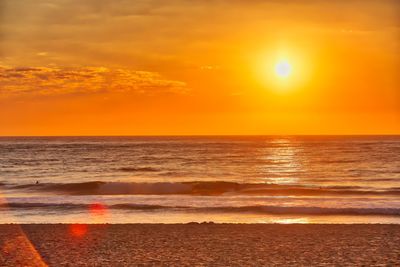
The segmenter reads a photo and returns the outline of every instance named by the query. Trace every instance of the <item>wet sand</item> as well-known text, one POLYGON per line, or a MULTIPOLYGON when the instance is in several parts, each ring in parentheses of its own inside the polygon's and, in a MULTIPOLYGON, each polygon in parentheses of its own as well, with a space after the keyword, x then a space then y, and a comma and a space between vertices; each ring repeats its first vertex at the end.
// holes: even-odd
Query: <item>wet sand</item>
POLYGON ((166 266, 364 266, 400 266, 400 225, 263 225, 251 224, 247 225, 233 224, 175 224, 167 225, 147 224, 101 225, 52 225, 0 225, 0 266, 166 266))

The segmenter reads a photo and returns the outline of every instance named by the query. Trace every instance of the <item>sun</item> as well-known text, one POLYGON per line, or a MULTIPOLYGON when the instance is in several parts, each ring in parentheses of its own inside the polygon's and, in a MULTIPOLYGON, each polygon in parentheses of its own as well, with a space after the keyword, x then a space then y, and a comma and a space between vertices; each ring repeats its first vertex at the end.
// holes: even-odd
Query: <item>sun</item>
POLYGON ((254 59, 249 63, 253 65, 255 82, 261 86, 259 87, 268 92, 281 94, 282 93, 287 94, 291 92, 299 92, 299 90, 304 90, 306 83, 312 82, 311 77, 312 78, 315 59, 314 55, 306 50, 302 50, 295 48, 279 48, 281 49, 274 48, 266 49, 254 55, 254 59))
POLYGON ((290 63, 286 60, 281 60, 277 62, 275 66, 275 72, 277 76, 281 78, 285 78, 289 77, 292 72, 292 67, 290 63))

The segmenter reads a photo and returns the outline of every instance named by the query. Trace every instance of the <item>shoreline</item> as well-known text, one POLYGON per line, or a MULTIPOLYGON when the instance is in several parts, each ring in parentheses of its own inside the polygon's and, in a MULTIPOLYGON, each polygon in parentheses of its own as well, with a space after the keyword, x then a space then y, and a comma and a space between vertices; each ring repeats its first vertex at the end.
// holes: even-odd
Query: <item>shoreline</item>
POLYGON ((176 226, 195 225, 230 225, 234 226, 238 225, 251 226, 270 226, 274 225, 287 226, 294 225, 301 226, 299 225, 322 226, 330 226, 328 225, 337 226, 396 226, 400 227, 400 223, 341 223, 343 222, 337 223, 246 223, 240 222, 236 223, 226 222, 228 223, 222 222, 205 221, 203 222, 196 222, 174 223, 102 223, 104 222, 96 223, 83 223, 79 222, 75 223, 20 223, 17 222, 13 223, 0 223, 0 227, 5 226, 57 226, 64 225, 62 226, 76 225, 99 226, 141 226, 145 225, 152 226, 165 226, 172 225, 176 226))
POLYGON ((0 224, 0 266, 7 266, 72 266, 216 266, 321 266, 325 265, 356 266, 396 265, 400 264, 400 225, 392 224, 244 224, 188 223, 184 224, 23 224, 0 224))

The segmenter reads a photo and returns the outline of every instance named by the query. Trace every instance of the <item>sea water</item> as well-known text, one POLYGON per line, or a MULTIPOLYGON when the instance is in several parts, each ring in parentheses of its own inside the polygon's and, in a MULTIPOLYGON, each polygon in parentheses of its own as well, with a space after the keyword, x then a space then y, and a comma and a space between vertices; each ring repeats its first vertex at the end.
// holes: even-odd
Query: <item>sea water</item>
POLYGON ((207 221, 237 223, 400 223, 400 136, 254 136, 210 137, 0 137, 0 223, 177 223, 207 221))

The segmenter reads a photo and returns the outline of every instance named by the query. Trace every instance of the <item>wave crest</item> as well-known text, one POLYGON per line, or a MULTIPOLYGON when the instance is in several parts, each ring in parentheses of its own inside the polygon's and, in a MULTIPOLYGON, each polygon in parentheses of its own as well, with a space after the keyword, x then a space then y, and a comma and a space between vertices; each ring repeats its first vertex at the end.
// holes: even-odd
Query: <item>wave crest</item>
POLYGON ((173 195, 212 195, 216 196, 221 195, 254 195, 277 196, 327 196, 350 195, 400 195, 400 188, 391 188, 384 190, 374 190, 367 188, 352 186, 309 187, 298 185, 287 185, 252 183, 241 183, 217 181, 213 182, 165 182, 147 183, 111 182, 91 181, 93 182, 73 183, 56 183, 30 184, 11 186, 12 189, 21 189, 47 191, 76 195, 173 195))

